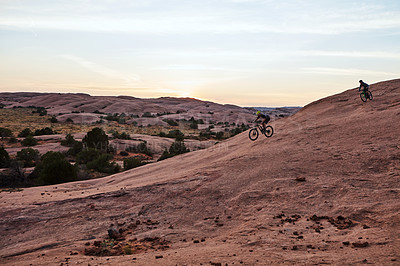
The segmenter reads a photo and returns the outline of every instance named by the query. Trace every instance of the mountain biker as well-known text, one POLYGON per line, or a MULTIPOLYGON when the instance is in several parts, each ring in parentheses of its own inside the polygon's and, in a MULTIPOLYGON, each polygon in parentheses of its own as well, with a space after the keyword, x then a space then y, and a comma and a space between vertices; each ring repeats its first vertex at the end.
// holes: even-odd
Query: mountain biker
POLYGON ((359 80, 360 85, 359 90, 360 92, 361 90, 362 89, 365 94, 368 90, 369 89, 369 85, 361 80, 359 80))
POLYGON ((262 121, 262 125, 264 130, 266 129, 266 125, 270 120, 270 116, 268 115, 262 114, 261 111, 257 111, 257 117, 255 121, 254 122, 258 121, 261 117, 262 121))

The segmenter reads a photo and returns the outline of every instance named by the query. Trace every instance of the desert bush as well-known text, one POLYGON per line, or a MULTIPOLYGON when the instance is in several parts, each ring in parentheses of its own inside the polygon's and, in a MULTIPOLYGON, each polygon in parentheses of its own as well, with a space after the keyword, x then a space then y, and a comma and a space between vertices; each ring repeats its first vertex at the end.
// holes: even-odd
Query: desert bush
POLYGON ((108 154, 102 154, 94 160, 87 163, 86 165, 88 169, 92 169, 102 173, 106 173, 111 174, 118 173, 120 170, 120 166, 114 162, 109 162, 113 157, 112 155, 108 154))
POLYGON ((58 152, 54 152, 50 151, 43 155, 40 162, 36 167, 35 170, 38 176, 38 180, 39 184, 55 184, 69 182, 77 180, 77 175, 78 171, 76 166, 71 165, 65 158, 64 155, 58 152))
POLYGON ((171 138, 175 138, 178 141, 183 141, 184 137, 184 133, 183 133, 179 130, 171 130, 173 131, 169 131, 169 134, 168 132, 167 137, 171 138))
POLYGON ((141 142, 137 147, 137 151, 140 153, 147 154, 145 155, 151 156, 153 155, 151 151, 148 149, 147 144, 146 142, 141 142))
POLYGON ((66 121, 68 123, 73 123, 74 122, 71 118, 67 118, 66 121))
POLYGON ((150 112, 146 112, 142 114, 142 117, 146 117, 151 118, 155 116, 150 113, 150 112))
POLYGON ((53 116, 48 120, 52 123, 57 123, 58 121, 58 119, 54 116, 53 116))
POLYGON ((8 152, 3 148, 5 147, 0 147, 0 168, 6 168, 10 166, 10 158, 8 152))
POLYGON ((130 135, 125 132, 121 133, 120 133, 117 131, 116 130, 113 134, 113 137, 117 139, 122 139, 129 140, 131 139, 130 135))
POLYGON ((23 167, 31 167, 35 166, 38 161, 40 157, 39 151, 35 149, 29 148, 25 148, 18 152, 17 153, 16 159, 21 162, 23 167))
POLYGON ((10 144, 17 143, 18 142, 17 138, 13 137, 10 137, 8 140, 8 141, 10 144))
POLYGON ((183 141, 174 141, 176 142, 172 143, 169 149, 169 153, 174 156, 177 155, 189 152, 190 150, 186 148, 186 147, 183 141))
POLYGON ((190 124, 190 128, 193 129, 198 129, 198 123, 197 122, 193 122, 190 124))
POLYGON ((92 148, 102 150, 107 150, 109 142, 108 140, 108 136, 106 134, 103 130, 103 129, 97 127, 88 132, 87 135, 83 138, 82 142, 89 148, 92 148))
POLYGON ((45 135, 51 135, 56 133, 50 128, 48 127, 45 128, 36 130, 35 131, 34 135, 36 136, 45 135))
POLYGON ((91 148, 83 150, 76 155, 76 162, 80 164, 86 164, 98 158, 101 154, 102 153, 98 150, 91 148))
POLYGON ((34 135, 32 131, 28 128, 25 128, 25 129, 21 131, 18 135, 18 137, 22 137, 20 138, 25 137, 32 136, 34 135))
POLYGON ((169 153, 167 149, 165 149, 162 154, 160 158, 157 160, 159 161, 172 157, 169 153))
POLYGON ((45 107, 33 107, 37 109, 31 112, 33 113, 37 113, 41 116, 47 115, 47 109, 46 111, 45 107))
POLYGON ((12 137, 13 135, 11 130, 7 128, 4 128, 0 127, 0 136, 1 138, 8 137, 12 137))
POLYGON ((72 156, 76 156, 78 154, 83 150, 83 146, 82 142, 78 141, 75 141, 72 147, 68 150, 67 154, 72 156))
POLYGON ((161 156, 158 160, 158 161, 166 159, 177 155, 185 153, 190 152, 190 150, 186 148, 186 147, 183 141, 174 141, 176 142, 172 143, 168 151, 166 149, 161 156))
POLYGON ((66 139, 61 141, 61 145, 68 147, 73 147, 76 141, 72 135, 71 134, 67 134, 65 138, 66 139))
POLYGON ((175 120, 171 119, 164 119, 163 121, 167 123, 169 124, 167 125, 174 126, 179 126, 179 125, 175 120))
POLYGON ((140 158, 134 157, 130 157, 132 158, 128 158, 124 159, 123 164, 125 170, 127 170, 135 168, 140 166, 143 165, 142 160, 141 162, 140 158))
POLYGON ((36 139, 32 136, 28 136, 21 142, 22 146, 33 146, 37 145, 38 142, 37 139, 36 139))
POLYGON ((221 131, 216 133, 216 137, 219 141, 220 140, 224 138, 224 132, 221 131))

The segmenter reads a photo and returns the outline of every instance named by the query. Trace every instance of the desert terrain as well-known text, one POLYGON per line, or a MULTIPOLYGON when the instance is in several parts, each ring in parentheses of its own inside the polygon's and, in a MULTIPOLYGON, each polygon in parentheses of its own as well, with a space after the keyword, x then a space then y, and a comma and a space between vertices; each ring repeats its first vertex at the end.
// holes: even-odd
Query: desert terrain
MULTIPOLYGON (((254 142, 249 140, 247 131, 210 147, 102 178, 56 185, 1 191, 0 196, 0 264, 5 265, 260 265, 292 264, 303 265, 318 265, 323 264, 346 265, 374 264, 379 265, 399 265, 400 258, 400 79, 370 85, 375 98, 365 103, 361 101, 357 89, 351 89, 309 104, 292 116, 273 121, 274 135, 270 138, 260 137, 254 142)), ((47 95, 41 96, 44 102, 34 104, 27 101, 22 104, 44 106, 47 95)), ((52 110, 53 114, 67 112, 60 108, 52 110)), ((115 112, 116 106, 106 112, 115 112)), ((91 111, 102 106, 96 104, 91 111)))

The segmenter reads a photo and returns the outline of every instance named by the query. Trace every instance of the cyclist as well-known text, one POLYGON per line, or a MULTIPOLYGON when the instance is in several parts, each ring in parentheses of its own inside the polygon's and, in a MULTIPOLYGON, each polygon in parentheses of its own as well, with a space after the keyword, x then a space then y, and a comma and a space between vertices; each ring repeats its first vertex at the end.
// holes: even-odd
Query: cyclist
POLYGON ((257 111, 257 117, 255 121, 254 122, 258 121, 261 117, 262 121, 262 125, 264 130, 266 129, 266 125, 270 120, 270 116, 268 115, 262 114, 261 111, 257 111))
POLYGON ((368 94, 366 94, 369 88, 369 85, 361 80, 359 80, 360 85, 359 90, 359 91, 363 90, 363 91, 366 95, 368 94))

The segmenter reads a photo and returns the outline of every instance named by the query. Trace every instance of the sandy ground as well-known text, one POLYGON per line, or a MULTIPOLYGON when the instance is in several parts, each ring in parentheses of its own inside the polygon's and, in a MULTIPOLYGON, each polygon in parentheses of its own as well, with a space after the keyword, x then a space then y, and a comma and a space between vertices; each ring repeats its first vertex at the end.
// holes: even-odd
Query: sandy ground
POLYGON ((261 136, 254 142, 250 141, 246 132, 207 149, 197 151, 100 179, 42 187, 29 188, 19 192, 0 192, 0 263, 4 265, 132 265, 272 265, 277 264, 318 265, 323 264, 346 265, 374 264, 379 265, 400 265, 400 122, 400 79, 371 85, 375 100, 362 103, 355 88, 312 103, 293 116, 272 122, 275 132, 272 138, 261 136), (153 243, 149 248, 135 250, 133 255, 109 256, 100 257, 85 254, 85 249, 93 247, 95 241, 105 241, 110 227, 127 233, 123 241, 150 241, 158 238, 166 241, 168 247, 161 248, 153 243))

